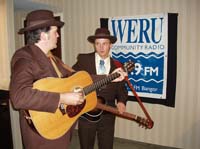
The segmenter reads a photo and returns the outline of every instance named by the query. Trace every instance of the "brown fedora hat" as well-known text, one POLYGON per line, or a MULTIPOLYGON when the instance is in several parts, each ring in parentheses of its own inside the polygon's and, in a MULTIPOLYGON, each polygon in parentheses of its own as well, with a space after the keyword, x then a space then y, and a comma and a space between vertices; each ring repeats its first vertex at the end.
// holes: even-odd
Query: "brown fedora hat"
POLYGON ((25 33, 25 32, 41 28, 51 26, 55 26, 62 27, 64 24, 64 22, 56 20, 54 17, 53 12, 49 10, 36 10, 31 12, 27 15, 26 20, 26 27, 25 27, 21 29, 20 29, 18 33, 21 34, 25 33))
POLYGON ((90 36, 87 38, 89 42, 94 43, 95 41, 95 39, 100 38, 105 38, 110 40, 112 44, 113 42, 114 44, 117 40, 118 39, 114 36, 112 36, 111 37, 110 32, 107 28, 97 28, 95 32, 95 35, 90 36))

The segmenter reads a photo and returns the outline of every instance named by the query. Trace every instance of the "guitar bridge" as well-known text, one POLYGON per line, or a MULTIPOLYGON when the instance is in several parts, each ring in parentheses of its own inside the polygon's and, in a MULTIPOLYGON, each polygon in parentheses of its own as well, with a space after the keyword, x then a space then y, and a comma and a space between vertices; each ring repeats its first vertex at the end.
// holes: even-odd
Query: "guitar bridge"
POLYGON ((84 107, 86 103, 86 99, 82 104, 74 106, 72 105, 68 105, 66 108, 66 113, 67 113, 69 117, 73 117, 81 112, 84 107))

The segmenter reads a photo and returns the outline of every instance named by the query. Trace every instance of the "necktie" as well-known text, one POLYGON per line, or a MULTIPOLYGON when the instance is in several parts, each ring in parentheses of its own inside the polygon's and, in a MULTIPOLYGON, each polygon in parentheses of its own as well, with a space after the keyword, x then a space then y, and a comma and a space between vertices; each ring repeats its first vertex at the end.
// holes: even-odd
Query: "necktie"
POLYGON ((62 76, 62 74, 58 68, 55 62, 56 61, 52 53, 50 51, 47 55, 49 58, 58 76, 60 79, 62 76))
POLYGON ((104 60, 100 60, 99 69, 99 73, 101 74, 105 74, 106 73, 106 69, 104 64, 105 64, 104 60))

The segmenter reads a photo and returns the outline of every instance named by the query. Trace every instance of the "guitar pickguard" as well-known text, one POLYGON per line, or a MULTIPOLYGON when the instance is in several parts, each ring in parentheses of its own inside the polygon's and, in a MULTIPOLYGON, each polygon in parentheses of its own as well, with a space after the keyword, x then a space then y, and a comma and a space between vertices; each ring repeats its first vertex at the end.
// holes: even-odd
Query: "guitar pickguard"
POLYGON ((82 104, 74 106, 72 105, 68 105, 66 108, 66 112, 70 118, 71 118, 77 115, 81 112, 84 107, 86 103, 86 99, 82 104))

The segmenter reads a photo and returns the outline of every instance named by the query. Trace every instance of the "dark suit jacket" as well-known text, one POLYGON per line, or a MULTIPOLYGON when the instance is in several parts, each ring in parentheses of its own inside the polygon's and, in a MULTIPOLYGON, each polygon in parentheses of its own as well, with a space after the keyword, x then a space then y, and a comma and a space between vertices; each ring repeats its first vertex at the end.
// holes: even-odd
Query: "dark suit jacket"
MULTIPOLYGON (((104 87, 99 90, 97 90, 97 96, 103 97, 106 101, 108 105, 115 106, 115 99, 117 99, 117 101, 120 101, 126 104, 127 97, 128 97, 124 82, 123 81, 121 82, 114 83, 110 83, 105 87, 104 87)), ((95 53, 94 52, 92 53, 84 54, 80 54, 78 55, 76 64, 71 68, 75 69, 77 71, 84 70, 91 74, 94 81, 96 81, 103 78, 99 75, 96 75, 95 57, 95 53)), ((110 61, 111 66, 110 73, 117 67, 114 61, 116 61, 115 60, 111 58, 110 61)), ((103 77, 105 77, 104 75, 103 77)))
MULTIPOLYGON (((47 140, 42 137, 29 126, 25 118, 24 119, 24 114, 21 110, 35 110, 49 112, 55 112, 57 108, 59 101, 59 93, 53 93, 42 91, 36 89, 32 89, 34 82, 42 78, 49 77, 58 77, 50 61, 44 53, 37 47, 33 45, 28 45, 16 51, 12 59, 11 64, 11 73, 10 94, 10 98, 14 107, 20 111, 20 122, 23 141, 26 149, 53 149, 57 148, 62 149, 66 149, 70 141, 70 137, 71 131, 70 131, 60 138, 55 140, 47 140)), ((59 63, 57 68, 62 72, 63 76, 67 76, 69 73, 59 63)))

